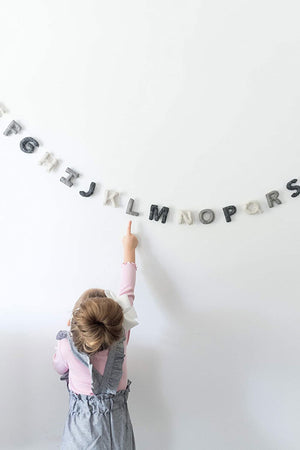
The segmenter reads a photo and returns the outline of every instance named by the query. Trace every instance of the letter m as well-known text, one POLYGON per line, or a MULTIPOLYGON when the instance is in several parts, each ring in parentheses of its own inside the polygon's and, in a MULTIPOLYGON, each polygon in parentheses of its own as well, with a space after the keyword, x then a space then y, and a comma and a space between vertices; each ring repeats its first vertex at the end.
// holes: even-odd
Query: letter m
POLYGON ((158 211, 158 205, 153 205, 152 203, 150 211, 149 220, 153 220, 153 216, 154 218, 154 220, 157 221, 162 217, 162 223, 165 223, 166 221, 169 210, 169 208, 167 207, 162 207, 160 211, 158 211))

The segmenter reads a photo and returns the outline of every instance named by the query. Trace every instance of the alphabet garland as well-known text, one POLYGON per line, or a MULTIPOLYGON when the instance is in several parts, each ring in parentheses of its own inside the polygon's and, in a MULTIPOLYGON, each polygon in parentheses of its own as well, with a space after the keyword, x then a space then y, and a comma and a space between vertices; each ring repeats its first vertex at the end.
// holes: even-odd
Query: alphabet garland
MULTIPOLYGON (((154 219, 157 223, 161 219, 161 223, 166 223, 169 211, 169 207, 163 206, 160 210, 157 204, 150 205, 149 221, 154 219)), ((32 137, 25 137, 20 142, 20 148, 24 153, 31 154, 35 152, 40 146, 38 141, 32 137)), ((45 165, 48 169, 48 173, 59 165, 59 160, 54 157, 52 153, 46 152, 39 161, 39 165, 45 165)), ((112 190, 105 190, 103 204, 118 207, 117 200, 119 196, 119 192, 112 190)), ((199 212, 199 222, 203 224, 211 224, 215 219, 215 212, 211 209, 204 209, 199 212)), ((7 137, 21 133, 23 127, 17 121, 12 120, 2 134, 7 137)), ((73 180, 81 176, 73 169, 67 166, 66 170, 68 177, 62 176, 59 180, 69 187, 73 187, 73 180)), ((261 204, 257 201, 250 201, 244 206, 244 210, 248 215, 253 215, 262 213, 261 204)), ((265 194, 269 208, 273 208, 275 203, 277 205, 283 204, 279 198, 279 192, 275 190, 265 194)), ((191 225, 193 222, 192 211, 179 210, 178 223, 191 225)), ((237 210, 236 205, 230 205, 222 208, 226 222, 230 223, 237 210)), ((286 188, 291 191, 297 191, 290 195, 294 198, 300 194, 300 186, 296 184, 298 180, 295 178, 286 183, 286 188)), ((79 194, 84 197, 89 197, 93 195, 95 190, 96 182, 91 182, 87 192, 80 190, 79 194)), ((134 199, 130 198, 127 205, 126 213, 138 217, 140 213, 133 210, 134 199)), ((4 116, 8 111, 4 105, 0 103, 0 118, 4 116)))

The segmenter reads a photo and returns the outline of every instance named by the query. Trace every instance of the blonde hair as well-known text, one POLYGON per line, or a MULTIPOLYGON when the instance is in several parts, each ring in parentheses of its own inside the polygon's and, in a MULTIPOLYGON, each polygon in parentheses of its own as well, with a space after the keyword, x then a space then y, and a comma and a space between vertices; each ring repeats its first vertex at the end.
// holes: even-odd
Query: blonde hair
POLYGON ((104 290, 100 289, 87 289, 80 297, 74 305, 71 323, 71 332, 74 344, 79 351, 91 355, 108 348, 115 342, 121 339, 123 332, 123 311, 121 307, 117 302, 110 298, 106 297, 104 290))

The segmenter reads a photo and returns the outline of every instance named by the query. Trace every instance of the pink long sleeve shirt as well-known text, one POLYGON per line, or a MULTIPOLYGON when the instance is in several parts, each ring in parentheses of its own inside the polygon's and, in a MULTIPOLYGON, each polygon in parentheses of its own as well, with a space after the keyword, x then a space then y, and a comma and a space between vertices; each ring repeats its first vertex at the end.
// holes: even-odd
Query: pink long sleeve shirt
MULTIPOLYGON (((56 371, 61 375, 69 369, 69 389, 76 393, 88 395, 93 395, 91 388, 91 378, 89 368, 84 365, 72 352, 68 339, 64 338, 65 339, 57 340, 55 352, 53 359, 53 365, 56 371)), ((119 295, 127 294, 132 305, 135 297, 134 292, 136 277, 136 273, 137 267, 135 263, 129 262, 122 264, 120 290, 119 295)), ((96 369, 103 375, 109 350, 108 349, 97 353, 91 357, 91 361, 96 369)), ((126 334, 126 339, 124 342, 125 357, 123 362, 122 375, 117 391, 126 389, 128 379, 127 378, 127 347, 130 335, 130 329, 126 334)))

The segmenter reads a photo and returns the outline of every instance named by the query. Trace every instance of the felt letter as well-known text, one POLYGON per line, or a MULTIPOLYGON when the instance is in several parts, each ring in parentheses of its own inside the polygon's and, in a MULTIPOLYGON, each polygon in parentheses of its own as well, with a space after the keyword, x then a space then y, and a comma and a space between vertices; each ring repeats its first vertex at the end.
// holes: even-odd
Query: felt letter
POLYGON ((190 225, 193 224, 193 220, 192 216, 191 211, 187 211, 181 210, 179 212, 179 220, 178 222, 179 224, 186 223, 190 225))
POLYGON ((255 201, 249 201, 245 206, 245 210, 248 214, 252 215, 255 214, 262 213, 262 211, 259 202, 255 201))
POLYGON ((231 222, 231 216, 236 213, 236 207, 233 205, 229 205, 231 206, 224 207, 223 210, 226 220, 226 222, 231 222))
POLYGON ((282 203, 278 197, 279 196, 279 192, 275 190, 266 194, 267 201, 268 203, 268 205, 271 209, 274 205, 274 201, 276 204, 280 204, 282 203))
POLYGON ((91 197, 89 196, 93 195, 96 185, 96 183, 95 182, 91 182, 90 185, 88 192, 83 191, 79 191, 79 194, 84 197, 91 197))
POLYGON ((112 203, 113 207, 116 207, 117 205, 115 201, 115 198, 117 198, 119 194, 117 191, 110 190, 106 190, 105 193, 104 205, 105 205, 110 201, 112 203))
POLYGON ((298 185, 292 186, 293 183, 294 185, 297 181, 297 179, 292 179, 294 180, 289 181, 286 186, 288 190, 294 190, 298 191, 292 194, 291 193, 291 197, 297 197, 300 193, 300 186, 298 185))
POLYGON ((139 213, 134 211, 132 211, 134 200, 135 199, 130 198, 128 202, 127 209, 126 208, 126 213, 129 214, 136 216, 139 216, 139 213))
POLYGON ((214 211, 210 209, 203 209, 205 210, 201 210, 199 214, 199 218, 202 224, 208 224, 214 221, 215 217, 214 211), (205 218, 206 215, 208 215, 208 218, 205 218))
POLYGON ((0 117, 1 117, 6 113, 8 112, 6 108, 3 104, 0 103, 0 117))
POLYGON ((8 136, 12 134, 12 133, 16 134, 20 132, 22 130, 22 126, 14 120, 8 125, 8 126, 5 130, 3 134, 6 136, 8 136))
POLYGON ((72 179, 75 178, 79 177, 79 174, 77 172, 70 168, 68 168, 67 167, 66 172, 70 174, 69 175, 67 178, 63 177, 60 178, 60 181, 67 185, 69 187, 71 187, 73 184, 72 179))
POLYGON ((56 167, 57 167, 58 163, 58 160, 54 157, 52 153, 46 152, 42 158, 40 159, 38 163, 41 165, 46 165, 48 168, 48 172, 49 172, 56 167))
POLYGON ((35 148, 39 147, 39 143, 33 138, 31 137, 27 137, 23 139, 22 139, 20 143, 20 147, 22 151, 29 154, 34 152, 35 148))
POLYGON ((158 213, 158 205, 154 205, 152 204, 151 206, 149 218, 151 220, 153 220, 153 216, 155 220, 157 222, 162 215, 162 223, 165 223, 166 221, 169 210, 169 208, 167 207, 163 207, 158 213))

